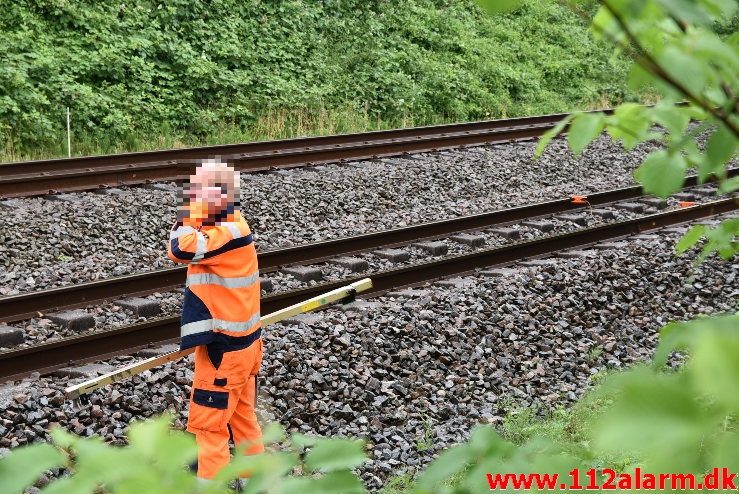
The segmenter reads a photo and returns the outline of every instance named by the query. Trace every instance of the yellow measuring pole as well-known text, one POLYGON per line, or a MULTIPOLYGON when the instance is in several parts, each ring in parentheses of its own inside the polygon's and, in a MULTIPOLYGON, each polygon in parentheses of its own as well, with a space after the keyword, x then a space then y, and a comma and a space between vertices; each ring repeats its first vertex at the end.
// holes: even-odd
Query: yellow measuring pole
MULTIPOLYGON (((65 389, 67 399, 76 399, 84 395, 108 385, 141 373, 147 370, 181 358, 194 352, 195 348, 191 348, 184 350, 171 352, 136 363, 65 389)), ((365 278, 344 287, 339 288, 294 305, 264 316, 260 320, 263 327, 280 321, 295 315, 312 311, 338 301, 346 299, 354 294, 369 290, 372 286, 371 278, 365 278)))

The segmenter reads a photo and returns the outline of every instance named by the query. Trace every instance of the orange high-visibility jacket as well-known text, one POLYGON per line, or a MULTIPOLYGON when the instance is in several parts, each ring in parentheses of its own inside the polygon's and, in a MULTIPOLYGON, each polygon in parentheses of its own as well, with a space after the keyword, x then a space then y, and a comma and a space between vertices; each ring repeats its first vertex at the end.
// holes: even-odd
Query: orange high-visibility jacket
POLYGON ((188 264, 187 279, 181 318, 181 349, 202 345, 215 346, 222 352, 233 351, 248 347, 260 337, 260 289, 257 256, 249 226, 237 210, 230 218, 234 221, 222 222, 216 226, 201 226, 196 228, 176 223, 171 231, 167 256, 175 262, 188 264))

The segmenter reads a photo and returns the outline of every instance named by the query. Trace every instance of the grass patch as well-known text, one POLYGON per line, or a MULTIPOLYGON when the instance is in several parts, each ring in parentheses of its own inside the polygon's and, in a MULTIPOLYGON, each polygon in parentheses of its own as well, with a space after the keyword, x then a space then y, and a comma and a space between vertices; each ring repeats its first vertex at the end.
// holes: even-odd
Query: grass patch
MULTIPOLYGON (((192 147, 294 138, 308 136, 319 136, 363 132, 430 125, 457 123, 458 119, 442 115, 418 115, 408 114, 395 118, 385 118, 349 106, 337 109, 313 108, 283 108, 267 110, 258 116, 254 122, 246 125, 235 121, 218 121, 208 134, 201 137, 174 130, 165 125, 147 132, 136 130, 129 131, 118 137, 98 133, 88 134, 73 129, 71 135, 71 157, 192 147)), ((66 135, 59 135, 57 142, 49 141, 34 147, 19 147, 13 139, 8 138, 0 147, 0 163, 68 157, 66 135)), ((582 105, 556 107, 552 112, 563 112, 606 108, 612 104, 605 99, 599 98, 582 105)), ((514 117, 545 113, 546 108, 532 107, 526 110, 502 111, 504 117, 514 117)))
POLYGON ((433 447, 433 443, 434 431, 430 421, 426 420, 424 423, 424 430, 423 437, 417 440, 416 445, 417 451, 422 452, 430 449, 433 447))
MULTIPOLYGON (((403 474, 389 479, 383 488, 377 494, 406 494, 412 491, 413 483, 413 477, 407 474, 403 474)), ((464 473, 456 474, 442 484, 452 487, 456 485, 462 481, 464 477, 464 473)))
POLYGON ((412 475, 404 474, 390 478, 380 491, 377 494, 402 494, 410 491, 413 481, 412 475))
MULTIPOLYGON (((590 425, 606 408, 611 401, 590 392, 585 395, 570 408, 558 408, 551 412, 541 413, 537 408, 517 407, 513 404, 502 407, 509 410, 498 430, 503 438, 518 446, 522 445, 535 438, 542 439, 561 445, 564 452, 575 452, 588 444, 590 425)), ((412 491, 413 479, 407 473, 389 479, 379 494, 406 494, 412 491)), ((591 459, 594 468, 609 467, 622 472, 625 467, 633 464, 637 460, 629 456, 604 456, 591 459)), ((464 474, 459 474, 450 480, 448 485, 454 486, 464 478, 464 474)), ((599 382, 605 377, 601 376, 599 382)))
MULTIPOLYGON (((235 121, 224 121, 217 123, 207 135, 200 137, 177 131, 164 126, 151 132, 131 131, 118 138, 86 134, 72 131, 72 156, 81 156, 166 149, 283 139, 306 136, 318 136, 371 131, 443 123, 448 123, 442 118, 430 118, 420 119, 407 116, 403 118, 385 120, 351 107, 336 109, 283 108, 267 110, 252 123, 245 126, 235 121)), ((66 136, 55 144, 51 143, 29 149, 20 149, 8 139, 0 149, 0 162, 7 162, 67 157, 66 136)))

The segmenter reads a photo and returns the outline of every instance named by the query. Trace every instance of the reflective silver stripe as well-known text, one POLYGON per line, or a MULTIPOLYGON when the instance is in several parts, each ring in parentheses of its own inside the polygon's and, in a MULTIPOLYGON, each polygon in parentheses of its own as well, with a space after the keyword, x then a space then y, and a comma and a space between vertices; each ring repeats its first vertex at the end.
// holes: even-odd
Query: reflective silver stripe
POLYGON ((189 323, 181 326, 181 337, 209 331, 215 329, 220 329, 233 332, 244 332, 250 329, 260 321, 260 313, 257 313, 247 321, 241 322, 228 321, 217 319, 210 319, 189 323))
POLYGON ((221 225, 224 226, 228 228, 231 233, 233 237, 233 239, 237 239, 241 237, 243 235, 242 234, 237 224, 233 222, 226 222, 221 225))
POLYGON ((219 285, 228 288, 242 288, 250 286, 257 282, 259 276, 258 272, 252 275, 241 277, 225 278, 211 273, 193 274, 186 277, 186 286, 209 284, 219 285))
POLYGON ((197 238, 197 245, 196 252, 192 260, 194 262, 201 260, 204 256, 207 250, 207 244, 205 236, 200 232, 196 232, 197 238))
POLYGON ((214 325, 216 329, 220 329, 228 331, 237 332, 244 332, 252 328, 256 324, 260 321, 260 313, 258 312, 248 320, 244 322, 237 322, 214 319, 214 325))
POLYGON ((208 319, 189 323, 181 326, 181 335, 182 337, 209 331, 213 329, 213 319, 208 319))
POLYGON ((198 231, 196 229, 190 226, 182 226, 175 230, 171 231, 170 234, 170 240, 177 238, 182 235, 183 235, 191 233, 198 231))

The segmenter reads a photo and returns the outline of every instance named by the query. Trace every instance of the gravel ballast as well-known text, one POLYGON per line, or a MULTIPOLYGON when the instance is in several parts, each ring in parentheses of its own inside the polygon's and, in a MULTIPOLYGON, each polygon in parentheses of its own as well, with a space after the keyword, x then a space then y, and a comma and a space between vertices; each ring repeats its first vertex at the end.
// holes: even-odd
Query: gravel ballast
MULTIPOLYGON (((406 254, 403 260, 394 262, 378 254, 376 250, 357 254, 351 258, 339 258, 307 266, 300 266, 262 274, 262 295, 274 294, 329 282, 344 280, 358 276, 371 276, 379 272, 437 260, 445 257, 466 254, 478 250, 502 247, 508 244, 562 234, 586 228, 591 228, 611 222, 623 221, 658 212, 657 208, 645 207, 644 203, 618 202, 614 204, 600 206, 597 213, 586 207, 576 213, 564 213, 477 231, 472 234, 477 241, 475 246, 453 240, 459 236, 454 235, 428 242, 412 242, 407 245, 395 246, 394 250, 406 254), (639 212, 633 212, 631 206, 639 206, 639 212), (607 219, 602 216, 604 212, 611 213, 607 219)), ((83 334, 146 321, 152 314, 146 312, 142 313, 135 308, 149 303, 154 316, 173 316, 179 313, 182 300, 182 289, 161 293, 71 310, 51 311, 28 320, 9 322, 10 329, 22 331, 22 340, 0 338, 0 351, 10 348, 21 348, 83 334)), ((678 209, 677 200, 669 198, 664 204, 662 211, 678 209)), ((711 196, 696 194, 695 200, 699 202, 709 201, 711 196)), ((701 190, 716 190, 711 186, 701 186, 701 190)))
MULTIPOLYGON (((575 160, 561 140, 555 141, 539 161, 531 160, 535 142, 523 142, 363 162, 242 175, 242 209, 254 231, 257 248, 261 250, 359 234, 530 203, 632 185, 632 171, 654 145, 648 143, 627 154, 604 136, 595 141, 581 158, 575 160)), ((175 216, 176 187, 159 184, 151 187, 125 187, 111 191, 88 192, 0 201, 4 227, 0 235, 0 296, 44 289, 171 266, 165 255, 165 242, 175 216)))
MULTIPOLYGON (((650 358, 655 346, 659 328, 669 321, 735 309, 738 301, 737 280, 739 264, 712 259, 694 268, 694 255, 675 258, 673 247, 677 233, 621 242, 620 247, 593 251, 590 258, 559 258, 535 267, 515 267, 507 276, 473 276, 460 279, 456 286, 430 285, 402 295, 378 297, 364 309, 331 308, 298 325, 272 325, 265 333, 265 352, 260 402, 263 415, 276 417, 288 430, 314 434, 365 437, 371 443, 371 461, 360 470, 373 491, 392 474, 422 467, 443 448, 465 439, 474 423, 498 423, 511 405, 548 408, 569 404, 584 392, 594 375, 650 358)), ((171 364, 93 394, 90 407, 78 414, 60 396, 66 380, 44 378, 0 392, 0 449, 47 438, 47 429, 56 423, 82 435, 100 434, 110 442, 120 442, 130 420, 172 410, 180 427, 184 424, 191 374, 186 361, 171 364)), ((123 358, 113 361, 117 366, 131 359, 123 358)))

